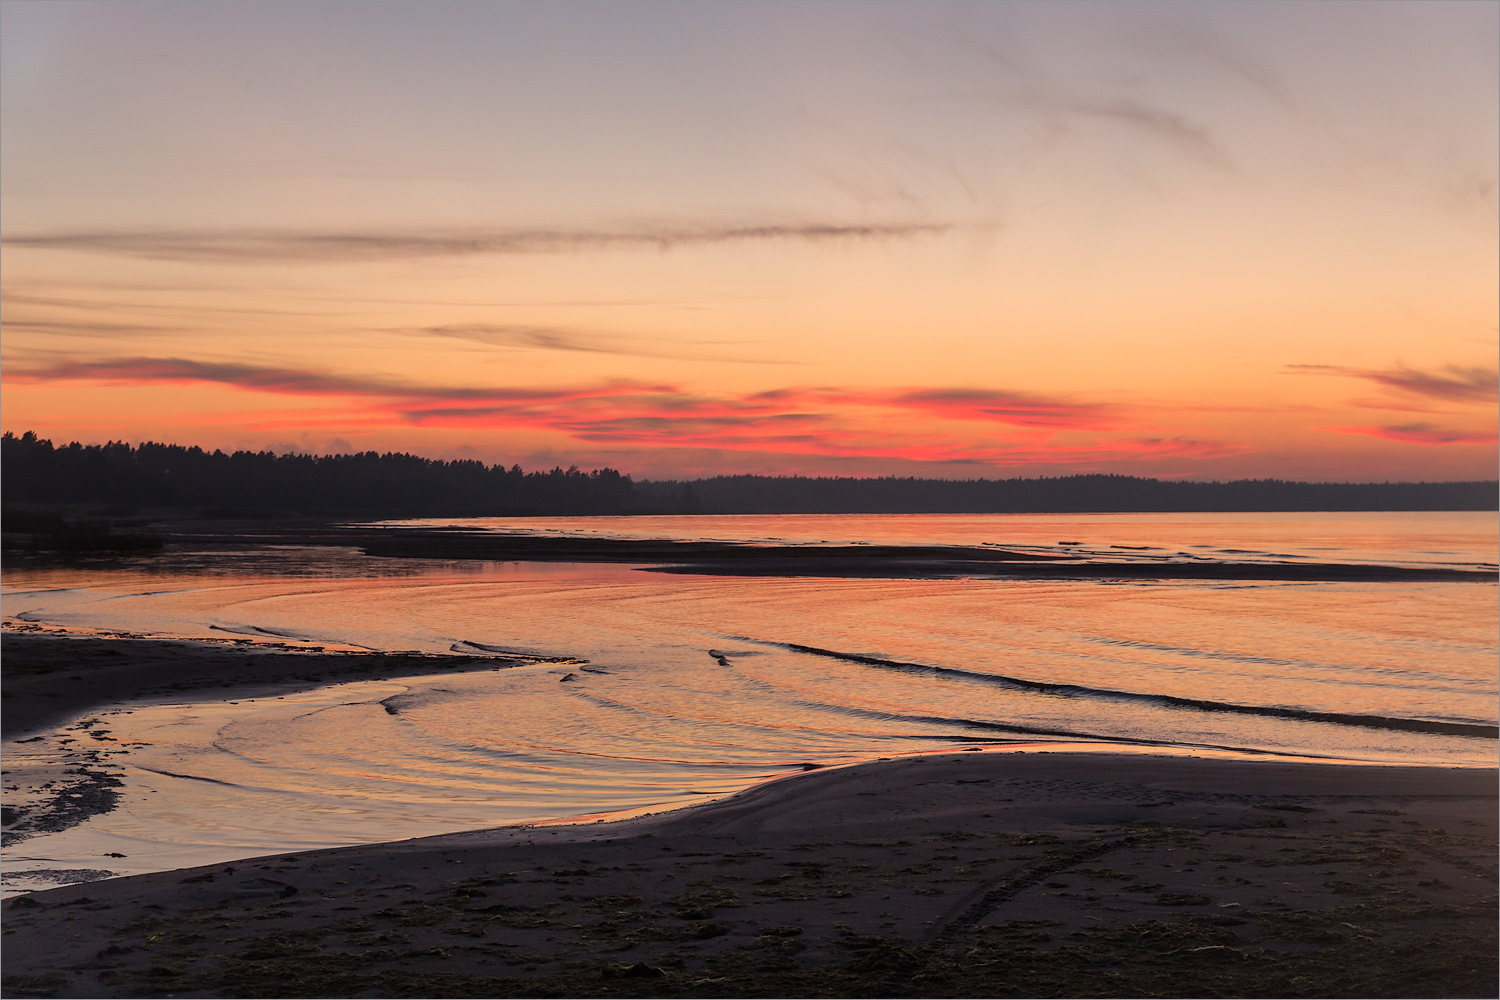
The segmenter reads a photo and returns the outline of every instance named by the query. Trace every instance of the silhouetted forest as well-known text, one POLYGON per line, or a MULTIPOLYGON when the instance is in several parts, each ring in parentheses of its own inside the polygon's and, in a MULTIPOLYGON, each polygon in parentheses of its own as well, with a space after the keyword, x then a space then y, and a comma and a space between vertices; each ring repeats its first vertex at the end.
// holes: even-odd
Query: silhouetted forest
POLYGON ((288 513, 395 517, 623 513, 638 505, 630 478, 608 468, 585 473, 575 468, 526 473, 519 467, 488 466, 480 461, 438 461, 400 453, 313 456, 241 451, 232 453, 156 443, 55 446, 29 432, 18 437, 8 432, 0 440, 0 490, 6 503, 105 505, 111 509, 186 508, 212 517, 288 513))
POLYGON ((533 471, 466 460, 440 461, 399 453, 316 456, 240 451, 233 454, 157 443, 56 446, 30 432, 19 436, 6 432, 0 445, 0 485, 6 504, 91 505, 117 512, 167 507, 202 516, 273 516, 286 513, 370 517, 660 513, 942 513, 1351 510, 1496 510, 1500 487, 1496 482, 1358 484, 1252 480, 1205 482, 1165 481, 1116 475, 959 481, 906 478, 724 476, 691 481, 635 481, 613 469, 533 471))
POLYGON ((638 496, 653 498, 655 505, 710 512, 759 513, 1028 513, 1364 510, 1497 510, 1500 484, 1493 482, 1405 483, 1311 483, 1268 479, 1221 482, 1168 481, 1119 475, 1075 475, 1059 477, 959 481, 909 478, 832 478, 729 476, 686 482, 646 482, 635 485, 638 496))

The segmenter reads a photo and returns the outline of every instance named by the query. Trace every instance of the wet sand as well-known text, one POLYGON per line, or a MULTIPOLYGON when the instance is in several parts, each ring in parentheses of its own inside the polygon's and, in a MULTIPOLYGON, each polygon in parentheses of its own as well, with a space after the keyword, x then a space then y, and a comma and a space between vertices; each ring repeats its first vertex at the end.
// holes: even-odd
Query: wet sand
POLYGON ((290 855, 57 888, 4 903, 5 996, 109 996, 1494 996, 1496 988, 1496 770, 1348 766, 1104 753, 955 752, 811 772, 692 809, 613 823, 502 829, 290 855))
POLYGON ((4 739, 11 741, 49 729, 85 711, 137 699, 159 704, 209 697, 257 697, 338 682, 488 669, 526 663, 572 661, 499 651, 491 655, 329 650, 322 646, 242 639, 206 640, 166 640, 130 635, 95 636, 6 621, 0 643, 0 660, 5 696, 0 708, 4 739))
MULTIPOLYGON (((0 644, 0 672, 5 690, 0 709, 6 743, 38 743, 45 752, 22 761, 10 758, 4 767, 0 833, 7 848, 36 835, 63 831, 117 807, 122 782, 111 758, 126 752, 93 711, 128 703, 164 704, 220 698, 263 698, 340 682, 502 668, 539 662, 573 662, 566 659, 498 652, 487 655, 329 651, 322 646, 239 639, 209 640, 163 640, 134 636, 93 636, 6 621, 0 644)), ((53 881, 107 877, 114 872, 103 868, 55 872, 53 881)))

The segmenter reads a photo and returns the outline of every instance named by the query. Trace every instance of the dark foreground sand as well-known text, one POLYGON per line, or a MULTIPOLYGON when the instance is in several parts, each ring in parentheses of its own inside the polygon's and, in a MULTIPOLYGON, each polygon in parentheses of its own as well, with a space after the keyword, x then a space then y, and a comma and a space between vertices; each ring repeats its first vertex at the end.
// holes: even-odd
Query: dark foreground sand
MULTIPOLYGON (((3 905, 4 996, 1497 996, 1497 772, 1031 750, 936 754, 808 773, 691 810, 608 824, 503 829, 262 859, 76 885, 14 898, 3 905)), ((196 697, 224 686, 294 687, 353 676, 484 668, 484 658, 364 656, 6 633, 3 645, 7 739, 123 696, 196 697)))
POLYGON ((15 898, 4 904, 5 996, 1300 996, 1496 996, 1496 772, 1316 765, 1117 754, 972 752, 922 756, 797 776, 692 810, 610 824, 503 829, 271 858, 61 888, 15 898))

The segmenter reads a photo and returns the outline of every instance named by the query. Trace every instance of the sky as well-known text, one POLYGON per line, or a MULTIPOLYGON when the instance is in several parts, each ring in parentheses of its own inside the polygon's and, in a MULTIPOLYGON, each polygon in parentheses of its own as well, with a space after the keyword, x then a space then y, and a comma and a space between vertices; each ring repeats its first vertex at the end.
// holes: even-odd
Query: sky
POLYGON ((5 1, 0 14, 0 425, 62 441, 148 440, 283 452, 399 451, 535 467, 607 465, 648 479, 739 473, 987 478, 1099 472, 1196 479, 1260 477, 1347 481, 1495 479, 1497 464, 1497 147, 1500 143, 1500 3, 189 3, 5 1))

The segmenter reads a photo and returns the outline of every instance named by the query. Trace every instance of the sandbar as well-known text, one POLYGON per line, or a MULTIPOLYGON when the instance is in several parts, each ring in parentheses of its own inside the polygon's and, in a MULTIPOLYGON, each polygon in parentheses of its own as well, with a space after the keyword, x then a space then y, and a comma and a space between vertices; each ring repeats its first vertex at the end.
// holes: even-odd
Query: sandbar
MULTIPOLYGON (((1491 564, 1413 565, 1377 563, 1339 563, 1216 553, 1186 557, 1179 553, 1131 551, 1112 547, 1107 555, 1060 545, 1047 551, 1007 545, 785 543, 695 539, 604 537, 547 533, 493 532, 463 528, 339 523, 313 521, 220 522, 187 520, 154 525, 168 550, 239 551, 258 546, 303 546, 353 548, 369 556, 462 561, 607 563, 631 565, 654 572, 725 576, 936 579, 944 578, 1129 580, 1134 579, 1296 581, 1313 582, 1495 582, 1496 572, 1491 564)), ((34 555, 31 559, 45 565, 49 559, 34 555)))

